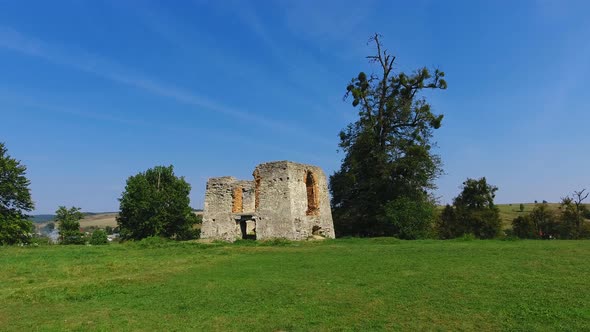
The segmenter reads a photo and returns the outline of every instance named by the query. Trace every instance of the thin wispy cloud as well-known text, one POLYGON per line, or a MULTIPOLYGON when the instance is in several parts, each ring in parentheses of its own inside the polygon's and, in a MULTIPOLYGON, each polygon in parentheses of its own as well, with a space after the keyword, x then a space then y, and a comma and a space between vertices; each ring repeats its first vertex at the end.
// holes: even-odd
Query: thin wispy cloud
POLYGON ((89 106, 77 107, 60 105, 35 98, 20 96, 16 94, 3 93, 0 93, 0 102, 8 102, 30 110, 57 113, 95 121, 100 121, 128 126, 146 128, 152 131, 164 131, 178 136, 182 133, 187 136, 194 135, 193 133, 220 141, 231 143, 235 146, 236 142, 245 147, 262 151, 266 151, 287 156, 296 156, 305 160, 323 160, 324 156, 295 150, 291 148, 278 146, 275 144, 269 144, 253 140, 251 136, 240 135, 235 133, 224 133, 204 127, 187 127, 180 125, 163 124, 159 123, 155 124, 150 122, 135 118, 130 119, 101 112, 95 112, 88 110, 89 106))
POLYGON ((29 109, 33 109, 56 113, 64 114, 86 119, 126 125, 131 126, 149 126, 149 123, 136 117, 132 119, 126 118, 105 113, 106 112, 99 112, 87 111, 88 107, 81 107, 77 108, 71 107, 65 107, 61 105, 56 105, 46 101, 41 101, 34 97, 18 95, 13 93, 6 93, 4 90, 0 95, 0 101, 17 105, 29 109))
POLYGON ((52 63, 72 68, 92 74, 109 80, 145 91, 155 95, 172 99, 180 103, 196 107, 202 111, 211 111, 226 115, 242 121, 248 121, 249 125, 266 127, 277 132, 298 135, 303 134, 307 137, 313 137, 316 141, 326 144, 333 144, 332 140, 320 137, 301 128, 265 117, 243 110, 230 107, 178 87, 160 82, 136 73, 103 57, 86 52, 68 52, 60 48, 53 46, 31 37, 26 36, 13 29, 0 26, 0 47, 30 56, 42 58, 52 63))

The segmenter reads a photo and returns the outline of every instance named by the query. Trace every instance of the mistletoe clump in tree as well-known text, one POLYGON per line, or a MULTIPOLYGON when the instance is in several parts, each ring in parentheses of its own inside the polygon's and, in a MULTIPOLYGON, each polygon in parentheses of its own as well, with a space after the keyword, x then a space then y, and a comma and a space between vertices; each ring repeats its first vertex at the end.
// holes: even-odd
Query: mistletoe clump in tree
POLYGON ((380 73, 370 75, 360 72, 347 87, 345 98, 352 98, 352 106, 359 110, 359 119, 340 132, 340 147, 345 153, 341 169, 331 176, 330 186, 335 225, 338 235, 373 236, 398 236, 408 238, 421 237, 427 233, 434 220, 433 200, 430 193, 435 187, 434 181, 442 172, 440 158, 432 152, 433 142, 431 141, 433 130, 440 128, 443 116, 432 113, 431 107, 422 94, 426 90, 447 89, 443 71, 422 68, 411 74, 394 71, 395 57, 382 48, 379 34, 375 34, 370 40, 376 47, 376 54, 368 57, 371 62, 377 64, 380 73), (424 219, 408 218, 414 212, 429 216, 424 219), (412 213, 398 209, 405 206, 411 207, 412 213))

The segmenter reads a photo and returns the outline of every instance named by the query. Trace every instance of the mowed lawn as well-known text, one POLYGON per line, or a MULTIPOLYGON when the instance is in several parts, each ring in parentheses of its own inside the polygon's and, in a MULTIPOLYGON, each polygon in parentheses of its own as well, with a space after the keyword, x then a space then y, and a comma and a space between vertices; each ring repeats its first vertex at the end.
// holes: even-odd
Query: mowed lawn
POLYGON ((590 241, 460 241, 405 241, 383 239, 345 239, 272 245, 252 242, 232 244, 170 243, 148 245, 138 243, 103 246, 43 246, 34 248, 0 247, 0 330, 22 331, 39 330, 114 330, 173 331, 182 330, 241 331, 408 330, 552 330, 575 331, 590 330, 590 241))

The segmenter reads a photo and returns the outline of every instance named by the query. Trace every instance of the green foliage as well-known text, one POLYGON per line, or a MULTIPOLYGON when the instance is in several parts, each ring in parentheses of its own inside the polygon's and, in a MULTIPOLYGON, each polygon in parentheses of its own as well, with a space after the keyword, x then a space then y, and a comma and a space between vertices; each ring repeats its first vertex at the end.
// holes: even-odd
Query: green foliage
POLYGON ((440 158, 432 153, 432 131, 440 127, 443 116, 434 114, 422 94, 426 90, 447 88, 443 72, 438 70, 432 72, 424 67, 409 75, 402 72, 394 73, 394 57, 381 48, 380 37, 376 35, 371 39, 377 47, 377 54, 368 58, 379 66, 380 74, 367 75, 363 71, 356 76, 347 87, 346 97, 352 98, 352 106, 358 108, 359 119, 340 132, 340 147, 345 153, 340 170, 330 177, 330 186, 335 229, 338 236, 375 236, 394 235, 395 228, 388 222, 385 207, 387 203, 403 198, 425 202, 429 201, 427 192, 435 188, 434 181, 441 173, 441 165, 440 158))
POLYGON ((438 225, 439 237, 444 238, 452 238, 461 236, 470 233, 481 239, 493 238, 499 235, 501 227, 501 222, 499 210, 494 204, 495 193, 498 187, 488 184, 485 177, 478 179, 467 179, 463 184, 462 191, 454 200, 453 207, 447 206, 440 218, 438 225))
POLYGON ((567 196, 563 198, 559 208, 559 214, 557 214, 551 209, 547 203, 536 205, 530 214, 520 218, 516 218, 513 222, 513 228, 516 235, 522 238, 539 239, 551 239, 555 238, 566 239, 573 239, 590 238, 590 224, 585 220, 584 215, 587 210, 583 202, 588 196, 584 189, 580 191, 575 191, 572 196, 567 196))
POLYGON ((392 232, 397 237, 401 239, 424 239, 431 236, 435 219, 435 205, 425 200, 413 200, 406 197, 401 197, 386 204, 385 209, 387 220, 393 228, 392 232))
POLYGON ((31 238, 32 224, 25 213, 33 210, 34 206, 32 201, 29 187, 31 182, 26 178, 26 167, 9 155, 4 143, 0 143, 0 245, 8 245, 22 243, 28 243, 31 238))
POLYGON ((169 239, 158 236, 150 236, 140 240, 137 244, 139 246, 143 248, 158 248, 165 247, 168 242, 170 242, 170 240, 169 239))
POLYGON ((108 238, 107 234, 104 230, 98 229, 92 233, 92 234, 90 238, 89 243, 93 245, 101 245, 108 244, 108 238))
POLYGON ((436 230, 439 238, 444 239, 450 239, 466 233, 466 228, 460 221, 455 210, 451 205, 447 204, 443 210, 436 225, 436 230))
POLYGON ((86 239, 81 231, 80 233, 80 225, 79 221, 84 217, 84 213, 80 212, 80 208, 74 207, 68 209, 64 206, 60 206, 56 212, 56 216, 55 220, 58 224, 60 238, 61 240, 61 244, 84 244, 86 239))
POLYGON ((108 235, 112 235, 114 232, 113 227, 109 226, 106 226, 105 229, 106 234, 108 235))
POLYGON ((521 238, 538 239, 571 239, 590 238, 590 223, 584 220, 582 216, 583 207, 578 208, 571 198, 566 197, 562 201, 558 215, 545 203, 536 205, 530 214, 517 218, 513 222, 513 228, 516 235, 521 238))
POLYGON ((520 204, 519 208, 520 212, 524 212, 525 207, 523 203, 520 203, 520 204))
POLYGON ((586 188, 580 191, 574 191, 573 195, 562 198, 561 206, 560 227, 560 237, 570 239, 590 238, 590 233, 588 230, 587 222, 584 217, 586 211, 586 207, 582 202, 590 195, 586 192, 586 188))
POLYGON ((523 216, 519 216, 512 221, 512 230, 515 236, 517 236, 520 238, 527 238, 531 239, 538 238, 538 231, 530 215, 523 216))
POLYGON ((55 228, 55 223, 53 222, 49 222, 43 227, 43 231, 46 233, 51 233, 55 228))
POLYGON ((125 190, 120 199, 120 211, 117 221, 122 239, 131 239, 138 240, 149 237, 157 236, 180 240, 195 238, 195 233, 192 228, 197 219, 189 205, 190 201, 189 197, 191 186, 182 178, 174 175, 173 166, 157 166, 144 172, 128 178, 125 190))
POLYGON ((53 243, 52 239, 47 236, 43 235, 39 236, 35 235, 35 237, 34 235, 29 243, 35 246, 44 245, 52 245, 53 243))

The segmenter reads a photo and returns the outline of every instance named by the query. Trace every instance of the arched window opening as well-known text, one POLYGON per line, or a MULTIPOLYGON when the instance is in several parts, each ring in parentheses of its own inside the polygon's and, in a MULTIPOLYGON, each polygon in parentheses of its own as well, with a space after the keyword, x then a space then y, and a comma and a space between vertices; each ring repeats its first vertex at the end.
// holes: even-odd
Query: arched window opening
POLYGON ((306 174, 305 180, 307 196, 307 208, 306 215, 313 215, 317 214, 319 210, 318 193, 318 189, 317 182, 314 175, 311 171, 307 171, 306 174))

